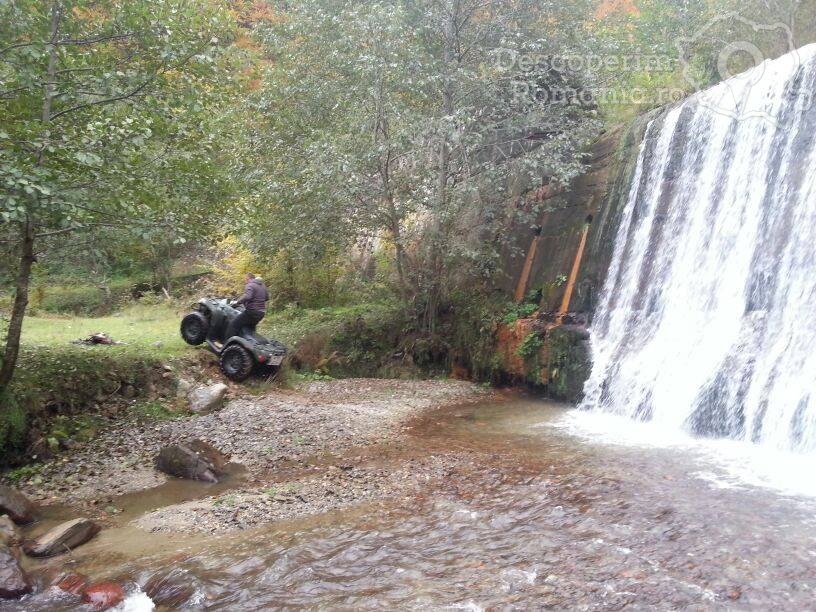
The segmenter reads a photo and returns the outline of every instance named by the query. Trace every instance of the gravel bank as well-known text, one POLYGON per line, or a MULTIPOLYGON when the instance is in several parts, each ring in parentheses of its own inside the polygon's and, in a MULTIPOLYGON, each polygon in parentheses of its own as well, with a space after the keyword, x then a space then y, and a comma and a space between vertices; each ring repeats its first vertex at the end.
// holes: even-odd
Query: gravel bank
POLYGON ((379 444, 399 438, 407 420, 429 408, 487 399, 491 393, 471 383, 456 381, 405 381, 370 379, 349 379, 308 383, 296 391, 274 391, 262 396, 242 395, 232 398, 222 410, 208 415, 150 424, 115 422, 92 441, 42 466, 37 473, 19 484, 24 493, 43 504, 105 509, 120 495, 164 484, 166 477, 153 469, 153 460, 161 446, 196 438, 209 442, 247 470, 241 488, 224 494, 155 510, 136 521, 140 526, 153 531, 195 531, 213 533, 256 526, 266 522, 321 512, 380 497, 406 494, 427 479, 437 478, 457 462, 457 458, 433 457, 390 466, 336 465, 330 456, 321 461, 311 461, 324 454, 338 455, 354 448, 379 444), (294 473, 289 482, 280 482, 278 474, 287 471, 294 473))
POLYGON ((327 466, 317 476, 274 483, 265 486, 233 490, 221 495, 164 507, 144 515, 133 523, 151 532, 177 532, 215 534, 255 528, 274 521, 293 519, 350 507, 360 503, 396 498, 406 498, 418 495, 431 483, 449 477, 462 468, 467 459, 459 455, 441 455, 426 458, 405 460, 401 465, 380 466, 327 466))

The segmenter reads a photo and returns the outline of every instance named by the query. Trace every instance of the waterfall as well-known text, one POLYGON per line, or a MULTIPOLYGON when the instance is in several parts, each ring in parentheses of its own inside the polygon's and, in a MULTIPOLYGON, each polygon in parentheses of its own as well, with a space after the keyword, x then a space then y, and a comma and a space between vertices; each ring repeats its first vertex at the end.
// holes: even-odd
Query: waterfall
POLYGON ((626 205, 621 214, 614 252, 592 326, 593 371, 585 387, 583 408, 620 414, 701 436, 732 438, 799 452, 816 452, 816 102, 816 48, 815 44, 759 66, 662 112, 647 128, 626 205))

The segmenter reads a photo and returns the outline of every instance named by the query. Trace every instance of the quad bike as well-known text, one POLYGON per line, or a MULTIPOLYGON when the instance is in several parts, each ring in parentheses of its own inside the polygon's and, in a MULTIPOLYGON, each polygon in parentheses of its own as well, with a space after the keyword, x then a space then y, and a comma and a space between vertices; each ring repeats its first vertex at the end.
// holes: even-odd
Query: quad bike
POLYGON ((275 374, 286 356, 287 348, 278 341, 265 338, 257 333, 254 327, 244 327, 237 336, 225 338, 229 324, 243 311, 232 306, 227 299, 204 298, 192 306, 193 311, 182 319, 180 330, 182 338, 190 345, 200 345, 206 342, 209 349, 219 357, 220 367, 224 375, 231 380, 239 382, 245 381, 253 372, 268 376, 275 374))

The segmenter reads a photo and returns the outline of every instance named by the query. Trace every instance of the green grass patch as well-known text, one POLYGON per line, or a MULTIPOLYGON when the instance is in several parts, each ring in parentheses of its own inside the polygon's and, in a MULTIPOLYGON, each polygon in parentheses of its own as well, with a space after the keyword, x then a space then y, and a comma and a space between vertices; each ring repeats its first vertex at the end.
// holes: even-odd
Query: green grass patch
MULTIPOLYGON (((42 311, 24 321, 21 352, 13 383, 0 400, 0 461, 12 458, 23 459, 29 427, 35 424, 49 442, 77 438, 81 431, 91 431, 90 424, 75 420, 86 408, 115 395, 127 384, 141 390, 163 364, 191 357, 205 348, 188 346, 179 335, 180 320, 189 309, 167 302, 159 304, 135 303, 116 313, 100 317, 49 314, 42 311), (102 331, 121 345, 84 346, 72 342, 102 331), (45 406, 52 406, 52 411, 44 412, 45 406)), ((332 336, 350 331, 349 322, 391 320, 395 308, 389 304, 368 304, 312 310, 291 309, 270 313, 260 326, 260 331, 293 347, 304 337, 318 330, 332 336)), ((132 415, 144 420, 163 420, 177 417, 171 409, 148 399, 132 407, 132 415)), ((327 379, 318 374, 311 379, 327 379)))
POLYGON ((180 419, 185 415, 160 402, 156 401, 145 401, 143 402, 138 402, 130 408, 130 414, 140 421, 167 421, 180 419))
POLYGON ((30 351, 51 350, 59 346, 71 345, 73 341, 98 332, 104 332, 115 341, 123 342, 125 346, 101 346, 93 347, 77 346, 76 349, 90 354, 114 356, 127 355, 131 349, 138 349, 158 359, 170 359, 182 356, 191 348, 179 336, 179 324, 184 311, 172 304, 149 305, 135 304, 117 313, 102 317, 89 317, 42 314, 25 318, 21 345, 30 351))

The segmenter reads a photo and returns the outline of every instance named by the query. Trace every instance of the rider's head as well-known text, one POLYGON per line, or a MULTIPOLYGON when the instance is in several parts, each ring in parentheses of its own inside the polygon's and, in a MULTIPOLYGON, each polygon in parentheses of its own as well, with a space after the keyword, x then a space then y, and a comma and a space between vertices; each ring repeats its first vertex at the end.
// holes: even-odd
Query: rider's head
POLYGON ((250 282, 256 278, 256 276, 252 273, 247 273, 246 276, 246 281, 249 282, 250 282))

